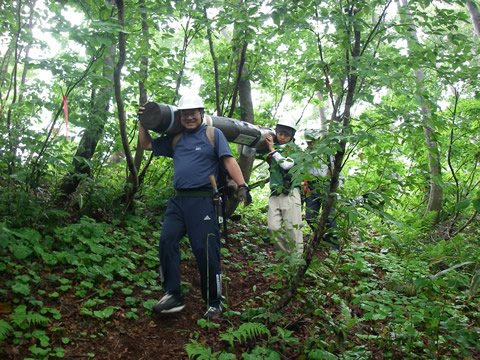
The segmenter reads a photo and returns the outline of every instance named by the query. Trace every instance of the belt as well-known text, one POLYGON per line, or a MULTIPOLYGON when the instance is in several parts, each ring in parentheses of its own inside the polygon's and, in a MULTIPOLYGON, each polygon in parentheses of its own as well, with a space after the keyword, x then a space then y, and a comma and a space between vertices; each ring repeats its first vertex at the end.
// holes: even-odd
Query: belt
POLYGON ((175 192, 175 196, 180 197, 212 197, 213 195, 212 191, 198 190, 199 189, 177 190, 176 188, 175 192))
POLYGON ((299 186, 295 186, 288 189, 283 188, 282 191, 278 191, 278 189, 272 190, 270 193, 270 197, 274 196, 285 195, 290 195, 291 191, 296 188, 300 189, 299 186))

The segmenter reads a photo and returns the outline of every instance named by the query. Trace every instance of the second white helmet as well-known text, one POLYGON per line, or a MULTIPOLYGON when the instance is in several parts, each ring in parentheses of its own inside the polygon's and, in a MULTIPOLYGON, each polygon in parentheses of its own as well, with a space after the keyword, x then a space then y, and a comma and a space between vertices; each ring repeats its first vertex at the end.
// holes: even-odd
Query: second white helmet
POLYGON ((322 133, 320 129, 306 128, 304 131, 304 137, 307 142, 309 141, 313 141, 321 138, 322 133))
POLYGON ((196 109, 204 109, 204 103, 200 96, 196 95, 183 95, 180 99, 178 103, 177 109, 179 110, 196 109))

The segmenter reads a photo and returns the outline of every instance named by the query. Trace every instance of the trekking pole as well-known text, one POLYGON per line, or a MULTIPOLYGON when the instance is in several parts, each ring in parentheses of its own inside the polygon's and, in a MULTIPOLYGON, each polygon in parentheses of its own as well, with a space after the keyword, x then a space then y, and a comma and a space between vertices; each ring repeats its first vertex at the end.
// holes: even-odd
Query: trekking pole
POLYGON ((224 232, 224 236, 225 244, 227 244, 228 240, 227 218, 226 209, 227 197, 226 186, 222 187, 222 199, 223 197, 222 206, 222 211, 224 232))
MULTIPOLYGON (((224 234, 225 242, 227 242, 227 237, 226 214, 226 210, 224 205, 223 207, 222 198, 219 192, 214 175, 209 175, 209 179, 213 189, 213 198, 217 219, 217 224, 220 225, 223 221, 224 227, 224 234)), ((226 298, 221 294, 221 298, 228 299, 228 288, 226 288, 226 298)), ((226 195, 225 192, 225 187, 222 188, 222 193, 226 195)), ((220 289, 220 295, 221 293, 221 287, 220 289)), ((223 303, 226 300, 222 300, 223 303)))
POLYGON ((221 203, 221 199, 216 182, 214 175, 210 175, 209 178, 211 184, 213 189, 213 200, 215 208, 215 211, 217 219, 217 224, 219 225, 224 221, 221 209, 222 204, 221 203))
POLYGON ((212 174, 209 177, 213 190, 213 199, 216 211, 217 223, 220 226, 223 222, 223 228, 225 243, 227 243, 228 235, 226 217, 226 201, 225 203, 226 197, 226 190, 223 186, 222 191, 222 196, 220 196, 220 193, 216 183, 215 178, 212 174))

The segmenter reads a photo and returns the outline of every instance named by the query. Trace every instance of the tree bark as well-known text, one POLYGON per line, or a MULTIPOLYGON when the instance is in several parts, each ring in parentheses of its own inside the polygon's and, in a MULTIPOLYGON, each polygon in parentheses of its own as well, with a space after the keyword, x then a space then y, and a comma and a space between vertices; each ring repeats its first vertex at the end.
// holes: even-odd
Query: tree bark
MULTIPOLYGON (((249 123, 254 124, 254 113, 250 81, 248 78, 248 70, 244 65, 240 73, 236 73, 241 77, 238 83, 238 89, 240 108, 241 116, 241 120, 249 123)), ((237 160, 245 180, 248 184, 251 175, 256 153, 256 150, 243 145, 239 145, 240 154, 238 160, 237 160)), ((229 201, 227 204, 227 217, 233 214, 238 205, 238 199, 235 198, 234 201, 229 201)))
MULTIPOLYGON (((139 100, 140 106, 144 104, 148 101, 147 92, 144 83, 148 76, 148 68, 149 64, 147 56, 143 56, 141 62, 140 69, 141 79, 143 79, 139 81, 139 100)), ((147 23, 147 16, 146 11, 145 0, 140 0, 140 8, 142 20, 141 27, 142 25, 142 33, 143 39, 148 47, 149 43, 149 27, 147 23)), ((143 147, 142 147, 138 138, 135 151, 134 165, 138 172, 140 172, 140 168, 142 161, 144 153, 143 147)), ((143 176, 140 176, 138 181, 140 186, 143 180, 143 176)), ((132 177, 129 181, 133 181, 132 177)))
MULTIPOLYGON (((232 103, 230 109, 230 117, 231 117, 236 106, 235 102, 238 93, 240 108, 241 120, 254 125, 254 111, 251 90, 251 86, 248 69, 245 64, 246 60, 246 54, 248 43, 244 42, 242 45, 240 53, 234 53, 233 56, 235 58, 236 68, 236 82, 232 98, 232 103)), ((250 179, 256 152, 254 149, 241 145, 239 145, 240 154, 238 160, 237 160, 245 180, 248 183, 250 179)), ((228 201, 226 211, 228 217, 233 214, 239 203, 237 198, 235 197, 228 201)))
MULTIPOLYGON (((345 57, 346 89, 340 92, 337 100, 334 104, 332 111, 332 121, 338 122, 341 126, 343 135, 350 132, 351 110, 354 104, 355 97, 354 96, 358 90, 358 71, 357 66, 364 51, 376 34, 375 30, 385 17, 386 11, 390 3, 386 3, 383 12, 376 25, 367 36, 362 45, 360 30, 356 28, 355 23, 345 29, 347 33, 351 37, 349 49, 345 51, 345 57), (343 103, 343 97, 345 100, 343 110, 341 115, 338 107, 343 103)), ((273 312, 277 312, 289 303, 304 277, 307 270, 323 237, 331 208, 334 206, 336 198, 335 194, 337 190, 346 147, 346 140, 342 138, 338 141, 339 149, 335 155, 334 167, 330 181, 329 192, 318 220, 316 229, 312 240, 305 245, 303 256, 304 262, 297 266, 295 272, 289 280, 288 286, 281 294, 277 302, 273 304, 269 310, 273 312)), ((349 10, 361 11, 352 6, 349 10)), ((353 18, 355 14, 350 12, 348 15, 353 18)), ((319 57, 323 59, 321 52, 319 57)))
MULTIPOLYGON (((126 41, 125 34, 121 29, 118 35, 118 46, 119 54, 117 63, 115 67, 114 76, 114 85, 118 116, 122 142, 127 163, 130 173, 128 177, 131 187, 127 187, 126 194, 126 210, 131 210, 133 207, 133 199, 138 189, 138 173, 134 163, 129 144, 126 126, 126 116, 121 91, 121 73, 126 57, 126 41)), ((124 28, 124 4, 123 0, 116 0, 118 12, 118 22, 122 29, 124 28)))
MULTIPOLYGON (((239 82, 239 99, 241 116, 241 120, 254 125, 254 112, 250 81, 248 77, 248 70, 246 66, 244 66, 240 75, 241 78, 239 82)), ((256 150, 242 145, 240 147, 240 154, 238 162, 246 182, 250 180, 256 150)))
MULTIPOLYGON (((32 0, 30 3, 30 9, 29 22, 27 26, 28 33, 31 37, 32 33, 33 25, 34 9, 36 4, 36 0, 32 0)), ((28 69, 28 67, 24 64, 21 81, 21 87, 25 86, 28 69)), ((29 56, 31 46, 29 44, 25 49, 25 54, 24 58, 27 59, 29 56)), ((19 102, 20 104, 23 100, 23 92, 22 89, 19 95, 19 102)))
POLYGON ((7 112, 7 124, 9 144, 9 154, 7 154, 8 174, 11 175, 16 163, 16 151, 18 140, 17 127, 13 119, 12 112, 13 105, 15 105, 17 101, 18 86, 17 85, 17 77, 20 53, 21 52, 20 39, 22 28, 21 14, 22 12, 21 1, 18 1, 17 8, 17 30, 14 42, 15 55, 11 78, 10 86, 6 98, 8 100, 10 89, 14 88, 11 102, 7 112))
POLYGON ((212 34, 210 27, 209 20, 207 14, 207 7, 204 7, 204 17, 207 22, 207 35, 209 46, 210 53, 212 60, 214 73, 215 93, 215 104, 216 112, 218 116, 222 116, 220 102, 220 85, 219 80, 218 61, 215 53, 213 41, 212 34))
POLYGON ((115 44, 109 48, 109 54, 104 56, 104 63, 102 76, 108 80, 107 84, 103 86, 99 89, 98 93, 92 92, 92 109, 90 119, 77 148, 73 162, 74 171, 63 178, 60 189, 64 195, 70 195, 76 190, 83 177, 91 175, 91 169, 88 163, 93 157, 97 146, 102 137, 106 119, 108 114, 110 101, 112 97, 113 83, 113 77, 112 70, 114 66, 114 62, 115 44))
MULTIPOLYGON (((323 105, 318 107, 319 115, 319 119, 320 129, 323 130, 327 130, 327 120, 325 110, 325 105, 324 107, 323 105)), ((318 91, 316 91, 316 95, 319 100, 322 101, 323 101, 323 97, 321 93, 318 91)))
POLYGON ((471 17, 473 27, 476 34, 479 39, 480 39, 480 14, 477 6, 474 0, 467 0, 466 4, 467 10, 468 10, 471 17))
MULTIPOLYGON (((430 188, 428 206, 427 204, 426 213, 429 213, 433 211, 440 212, 442 208, 443 194, 443 189, 439 183, 442 177, 440 158, 440 152, 437 144, 435 140, 435 129, 430 125, 432 117, 431 111, 423 95, 425 88, 423 84, 424 74, 422 68, 415 69, 415 75, 417 80, 417 84, 423 104, 422 104, 421 108, 423 116, 423 127, 428 155, 430 178, 430 188)), ((401 0, 401 4, 399 0, 399 6, 405 7, 407 19, 412 19, 408 7, 408 0, 401 0)), ((411 36, 417 42, 419 42, 417 33, 413 27, 410 31, 411 36)))

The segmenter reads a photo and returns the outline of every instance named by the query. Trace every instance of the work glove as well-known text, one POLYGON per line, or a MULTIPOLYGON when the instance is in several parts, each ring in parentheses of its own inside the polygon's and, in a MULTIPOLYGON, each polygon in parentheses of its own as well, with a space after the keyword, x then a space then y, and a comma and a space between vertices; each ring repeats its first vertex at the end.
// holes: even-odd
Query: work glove
POLYGON ((244 203, 244 206, 248 206, 252 201, 252 198, 250 194, 250 190, 247 184, 242 184, 244 185, 240 185, 237 192, 239 201, 244 203))

